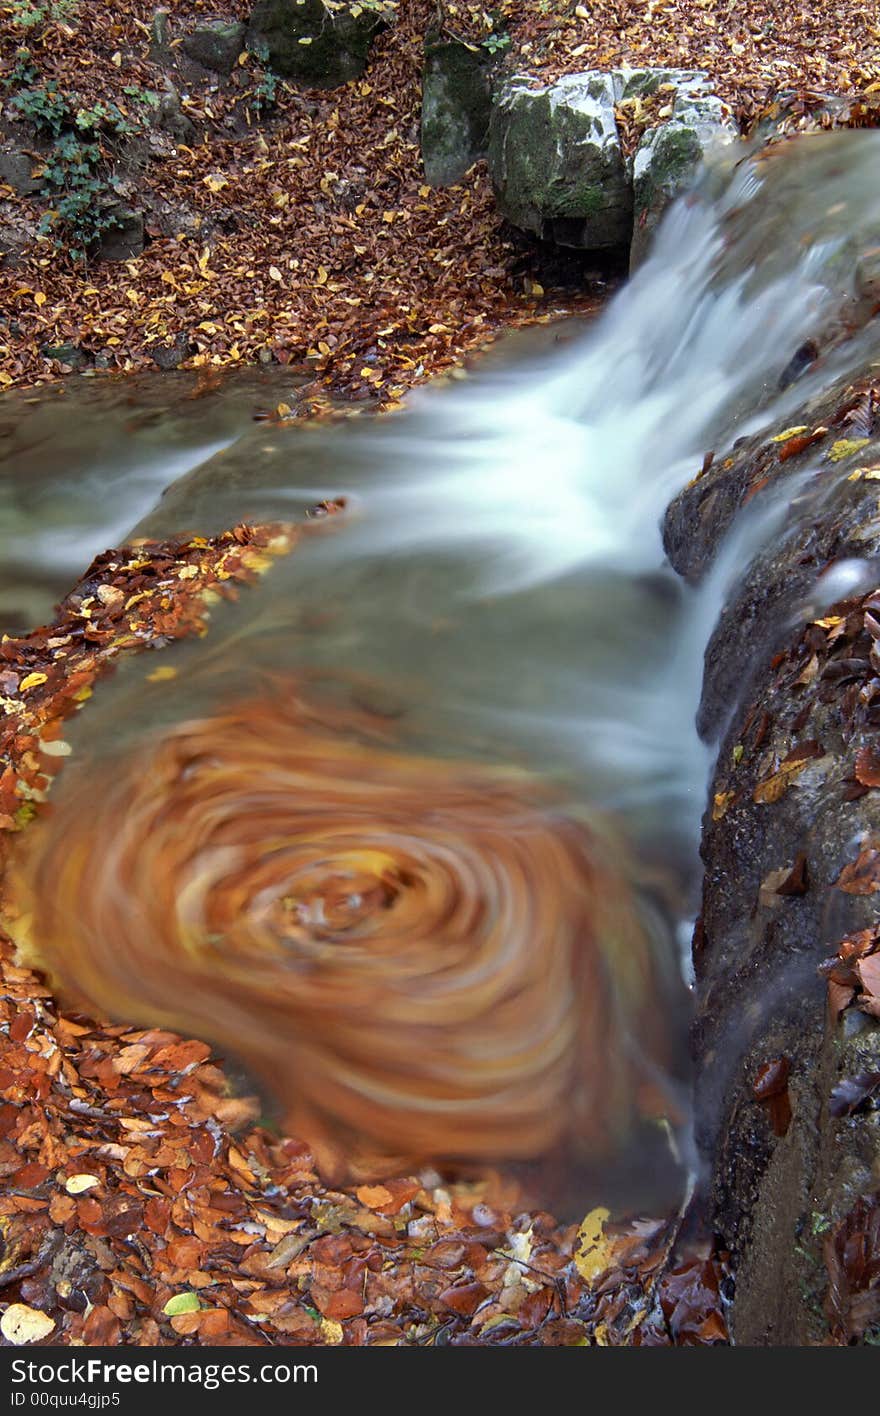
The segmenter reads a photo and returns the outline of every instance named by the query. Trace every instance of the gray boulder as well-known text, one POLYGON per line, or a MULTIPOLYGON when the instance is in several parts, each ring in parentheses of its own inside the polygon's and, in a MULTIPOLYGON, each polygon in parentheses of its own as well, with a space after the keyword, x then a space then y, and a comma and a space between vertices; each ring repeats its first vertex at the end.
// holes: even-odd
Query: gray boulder
POLYGON ((433 186, 445 186, 457 182, 478 158, 485 156, 487 151, 492 98, 492 56, 483 49, 435 36, 426 38, 422 96, 421 144, 426 181, 433 186))
POLYGON ((248 47, 258 53, 266 52, 269 65, 279 74, 312 87, 335 88, 358 76, 364 71, 373 37, 393 18, 394 8, 389 2, 380 10, 375 6, 365 9, 355 3, 326 5, 320 0, 257 0, 251 15, 247 36, 248 47))
POLYGON ((0 185, 7 185, 20 195, 31 195, 41 189, 43 179, 32 175, 34 164, 32 160, 25 152, 13 148, 0 151, 0 185))
POLYGON ((515 225, 540 238, 551 238, 561 245, 590 250, 607 250, 629 245, 632 227, 632 194, 615 119, 615 90, 612 75, 595 71, 565 77, 550 86, 531 88, 527 77, 517 75, 504 84, 492 110, 488 158, 499 210, 515 225))
POLYGON ((631 270, 639 265, 646 255, 653 232, 668 205, 692 185, 709 151, 738 139, 738 130, 726 105, 718 98, 670 77, 671 117, 662 124, 648 128, 642 136, 633 161, 633 188, 634 222, 630 261, 631 270))
POLYGON ((183 38, 181 47, 188 56, 204 67, 224 75, 230 74, 244 46, 246 26, 241 23, 230 23, 220 20, 211 20, 202 24, 183 38))

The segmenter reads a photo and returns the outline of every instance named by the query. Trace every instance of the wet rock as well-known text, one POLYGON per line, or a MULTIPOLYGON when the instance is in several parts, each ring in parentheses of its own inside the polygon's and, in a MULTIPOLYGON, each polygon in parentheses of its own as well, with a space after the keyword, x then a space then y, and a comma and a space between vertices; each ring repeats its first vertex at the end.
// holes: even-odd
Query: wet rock
POLYGON ((435 35, 426 38, 422 96, 421 145, 426 181, 433 186, 445 186, 457 182, 477 159, 486 155, 491 111, 493 58, 486 50, 435 35))
POLYGON ((828 1242, 844 1232, 880 1174, 880 1126, 871 1086, 858 1088, 880 1068, 880 1023, 856 1006, 856 989, 834 993, 820 967, 846 936, 876 928, 880 867, 873 878, 874 842, 880 841, 880 796, 871 787, 880 706, 874 635, 880 627, 864 606, 865 587, 880 582, 880 525, 873 471, 880 463, 880 432, 871 394, 870 361, 880 353, 880 334, 868 331, 863 377, 846 372, 828 392, 803 403, 790 425, 826 430, 804 448, 792 436, 774 443, 769 433, 751 438, 683 493, 667 535, 679 564, 706 571, 735 512, 747 504, 757 516, 774 496, 786 510, 777 531, 735 585, 708 648, 701 720, 704 731, 721 742, 702 842, 705 872, 702 918, 695 951, 696 986, 697 1139, 710 1175, 709 1222, 732 1255, 737 1280, 730 1327, 738 1344, 804 1345, 827 1341, 829 1313, 844 1341, 862 1336, 870 1324, 833 1287, 828 1242), (867 577, 851 599, 828 606, 822 599, 822 576, 857 559, 867 577), (770 1074, 785 1079, 777 1110, 767 1105, 762 1085, 770 1074), (852 1106, 832 1106, 832 1095, 857 1098, 852 1106))
POLYGON ((329 10, 321 0, 257 0, 250 17, 246 43, 255 53, 265 52, 270 66, 279 74, 313 87, 335 88, 358 76, 364 71, 373 37, 393 18, 393 6, 363 8, 356 4, 341 4, 329 10))
POLYGON ((549 86, 533 89, 522 75, 504 82, 492 110, 488 158, 499 209, 516 226, 540 238, 551 238, 562 245, 598 251, 628 246, 632 230, 632 194, 614 114, 615 90, 612 75, 594 71, 568 76, 549 86))
POLYGON ((631 253, 631 268, 635 268, 647 254, 652 234, 668 204, 692 186, 707 154, 716 148, 738 140, 739 133, 728 106, 716 97, 702 91, 702 76, 681 78, 672 74, 664 81, 670 84, 671 113, 668 121, 645 130, 635 154, 633 165, 634 226, 631 253))
POLYGON ((59 345, 48 345, 42 347, 41 352, 45 358, 55 360, 75 370, 81 370, 89 365, 92 361, 88 353, 73 343, 66 343, 59 345))
POLYGON ((808 98, 794 91, 781 91, 767 106, 751 125, 747 135, 750 140, 761 143, 774 141, 780 138, 802 132, 812 132, 824 130, 838 123, 845 123, 856 101, 852 96, 830 94, 814 95, 808 98))
POLYGON ((32 160, 25 152, 14 148, 0 151, 0 184, 5 184, 21 195, 31 195, 40 190, 42 183, 41 177, 32 176, 34 164, 32 160))
POLYGON ((148 353, 158 368, 164 371, 170 371, 176 369, 190 354, 190 339, 186 333, 180 333, 171 344, 149 346, 148 353))
POLYGON ((204 23, 183 38, 181 47, 188 56, 203 67, 224 75, 230 74, 244 46, 246 26, 242 23, 228 23, 222 20, 212 20, 204 23))

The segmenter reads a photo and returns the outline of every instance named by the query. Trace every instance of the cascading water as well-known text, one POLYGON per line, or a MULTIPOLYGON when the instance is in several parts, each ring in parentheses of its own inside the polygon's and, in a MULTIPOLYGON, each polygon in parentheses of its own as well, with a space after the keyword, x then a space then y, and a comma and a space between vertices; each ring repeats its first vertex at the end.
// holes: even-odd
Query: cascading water
POLYGON ((345 498, 346 511, 310 535, 237 605, 216 608, 209 637, 168 651, 177 673, 173 688, 133 660, 102 688, 71 734, 74 759, 53 793, 57 811, 29 835, 26 866, 33 946, 84 1001, 136 1021, 160 1021, 208 1035, 238 1053, 282 1097, 288 1120, 313 1142, 329 1173, 376 1173, 397 1161, 539 1162, 552 1152, 567 1167, 641 1163, 638 1136, 660 1113, 682 1125, 683 990, 676 985, 674 933, 691 912, 709 752, 694 731, 704 648, 731 573, 784 519, 771 495, 737 527, 703 587, 685 589, 664 565, 659 526, 668 500, 736 437, 780 419, 858 362, 872 337, 869 252, 880 229, 880 207, 870 177, 880 134, 844 134, 787 144, 779 155, 718 168, 665 219, 650 259, 583 338, 541 360, 415 396, 401 415, 328 427, 255 430, 172 486, 137 534, 206 533, 246 520, 296 520, 317 500, 345 498))

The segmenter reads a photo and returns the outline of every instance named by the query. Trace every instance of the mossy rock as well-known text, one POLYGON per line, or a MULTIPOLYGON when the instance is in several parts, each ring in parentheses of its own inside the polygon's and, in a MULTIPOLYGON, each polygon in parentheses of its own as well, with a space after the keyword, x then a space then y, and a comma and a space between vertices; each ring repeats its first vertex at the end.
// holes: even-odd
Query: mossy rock
POLYGON ((522 76, 505 83, 493 108, 490 126, 489 166, 500 211, 517 227, 534 235, 580 249, 601 251, 628 246, 632 227, 632 197, 614 114, 614 86, 610 75, 593 71, 567 77, 548 87, 533 90, 522 76))
POLYGON ((395 6, 371 0, 367 4, 347 3, 336 0, 258 0, 251 14, 247 35, 247 46, 258 53, 265 51, 272 69, 279 74, 311 87, 335 88, 364 73, 373 37, 393 19, 395 6))
POLYGON ((718 98, 707 95, 695 96, 680 92, 674 99, 671 118, 665 124, 648 129, 643 135, 633 162, 634 227, 630 261, 633 269, 645 258, 654 231, 669 204, 693 185, 708 153, 713 147, 734 141, 739 136, 728 111, 718 98))
POLYGON ((204 23, 183 38, 181 47, 187 55, 205 68, 224 75, 230 74, 244 46, 246 26, 241 23, 227 23, 221 20, 213 20, 204 23))
POLYGON ((422 157, 427 182, 433 186, 445 186, 457 182, 474 163, 487 152, 492 100, 493 58, 484 49, 434 35, 426 38, 422 96, 421 141, 422 157))

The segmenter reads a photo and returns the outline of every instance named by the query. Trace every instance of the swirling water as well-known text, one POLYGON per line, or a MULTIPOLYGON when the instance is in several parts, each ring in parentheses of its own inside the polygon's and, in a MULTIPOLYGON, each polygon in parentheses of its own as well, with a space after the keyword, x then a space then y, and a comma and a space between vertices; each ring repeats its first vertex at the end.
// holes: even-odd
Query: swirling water
MULTIPOLYGON (((460 1110, 462 1058, 472 1069, 468 1106, 509 1123, 507 1155, 533 1160, 567 1128, 523 1144, 523 1117, 547 1105, 565 1110, 564 1086, 546 1090, 548 1054, 566 1077, 603 1076, 619 1110, 623 1052, 643 1059, 624 1088, 666 1079, 666 1112, 683 1118, 677 1040, 687 1008, 672 978, 676 933, 694 910, 698 834, 711 752, 694 730, 705 646, 730 578, 785 514, 771 498, 740 525, 702 587, 683 587, 664 563, 659 527, 668 500, 699 471, 705 454, 778 419, 865 358, 872 298, 870 253, 880 231, 880 205, 873 182, 880 135, 864 132, 801 140, 774 156, 718 166, 666 216, 649 259, 591 329, 539 358, 501 361, 470 379, 413 395, 400 415, 315 427, 244 426, 232 399, 225 426, 177 427, 163 456, 160 422, 147 474, 136 460, 98 496, 81 484, 73 538, 62 527, 50 549, 67 574, 76 544, 87 556, 131 518, 136 535, 206 534, 240 522, 299 519, 316 500, 346 498, 346 510, 323 535, 311 536, 235 605, 216 609, 209 637, 167 651, 178 672, 174 685, 149 683, 145 665, 132 660, 100 691, 74 730, 75 763, 56 790, 68 834, 93 787, 94 765, 107 763, 134 794, 117 802, 117 818, 165 819, 203 751, 166 776, 166 799, 146 804, 133 790, 177 736, 248 718, 288 718, 298 761, 304 722, 333 722, 344 761, 354 745, 368 783, 377 751, 395 782, 409 785, 405 821, 398 796, 378 845, 371 830, 387 809, 379 787, 373 815, 360 804, 343 846, 326 849, 320 889, 312 865, 264 874, 280 850, 277 823, 250 843, 253 884, 234 898, 254 929, 244 939, 230 921, 227 870, 242 877, 246 848, 229 826, 236 814, 269 812, 268 765, 242 762, 239 797, 228 792, 229 759, 223 758, 223 829, 215 840, 217 777, 204 778, 212 825, 194 828, 205 848, 176 879, 190 827, 171 828, 162 869, 179 891, 153 1016, 212 1032, 211 1014, 182 1004, 173 948, 195 933, 212 944, 203 968, 224 974, 233 950, 257 971, 265 965, 267 899, 294 909, 292 970, 316 969, 329 940, 350 950, 369 935, 372 958, 389 956, 375 910, 412 910, 411 888, 431 894, 433 868, 412 844, 431 824, 462 859, 475 800, 501 790, 589 833, 579 845, 608 887, 591 887, 602 965, 586 992, 614 994, 615 1045, 594 1019, 592 1050, 570 1041, 579 1031, 542 1006, 526 1072, 480 1008, 465 1042, 442 1039, 422 1079, 421 1110, 406 1096, 413 1154, 431 1155, 431 1108, 446 1107, 436 1149, 441 1158, 487 1159, 460 1110), (429 760, 468 785, 458 797, 462 836, 446 837, 429 760), (620 885, 641 904, 645 941, 616 930, 596 900, 621 898, 620 885), (814 369, 790 384, 786 372, 807 340, 824 351, 814 369), (666 1039, 644 1045, 652 1001, 666 1039), (478 1057, 491 1056, 492 1086, 477 1083, 478 1057), (145 507, 160 480, 169 487, 151 511, 145 507), (518 1127, 513 1076, 524 1090, 518 1127)), ((358 1100, 387 1116, 391 1084, 346 1044, 285 1062, 280 1043, 258 1071, 313 1066, 337 1101, 292 1111, 334 1168, 341 1124, 349 1137, 358 1100)), ((138 948, 131 940, 131 977, 102 991, 94 969, 109 919, 85 905, 80 876, 68 884, 85 923, 59 971, 101 1006, 138 1020, 138 948)), ((492 917, 522 919, 562 888, 546 851, 527 835, 541 863, 521 893, 494 895, 486 877, 446 860, 467 903, 492 917)), ((84 838, 91 899, 100 862, 117 859, 107 899, 124 886, 133 919, 157 884, 84 838)), ((525 949, 543 951, 560 990, 580 998, 577 970, 536 923, 525 949)), ((386 1120, 367 1130, 367 1144, 408 1155, 406 1128, 386 1120)), ((244 1026, 217 997, 216 1038, 234 1049, 244 1026)), ((576 1140, 586 1152, 601 1130, 580 1088, 576 1140)), ((517 929, 480 962, 505 975, 517 929)), ((309 780, 323 810, 352 808, 309 780)), ((18 546, 45 533, 39 525, 15 524, 18 546)), ((409 1057, 425 1040, 401 1028, 409 1057)), ((60 844, 45 830, 44 867, 60 844)), ((301 1041, 306 1025, 292 1009, 290 1028, 301 1041)), ((458 978, 456 1017, 470 995, 458 978)), ((379 1006, 366 984, 358 1007, 379 1006)), ((278 772, 287 771, 286 748, 277 746, 278 772)), ((438 922, 435 946, 450 944, 438 922)))

